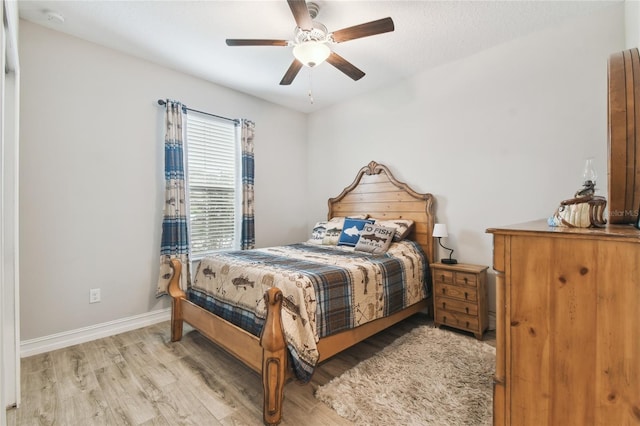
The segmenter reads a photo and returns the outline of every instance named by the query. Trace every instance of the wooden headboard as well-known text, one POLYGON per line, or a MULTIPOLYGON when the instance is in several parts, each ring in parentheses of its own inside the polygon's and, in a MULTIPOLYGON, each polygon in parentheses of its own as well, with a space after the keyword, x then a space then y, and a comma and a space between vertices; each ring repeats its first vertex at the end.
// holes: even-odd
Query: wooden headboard
POLYGON ((328 199, 328 219, 337 216, 345 216, 367 214, 371 217, 389 219, 412 219, 415 223, 414 231, 407 237, 421 245, 431 264, 435 261, 434 241, 432 235, 435 220, 433 212, 433 196, 429 193, 421 194, 413 190, 406 184, 397 180, 386 166, 372 161, 367 165, 361 168, 352 184, 345 188, 339 196, 328 199))

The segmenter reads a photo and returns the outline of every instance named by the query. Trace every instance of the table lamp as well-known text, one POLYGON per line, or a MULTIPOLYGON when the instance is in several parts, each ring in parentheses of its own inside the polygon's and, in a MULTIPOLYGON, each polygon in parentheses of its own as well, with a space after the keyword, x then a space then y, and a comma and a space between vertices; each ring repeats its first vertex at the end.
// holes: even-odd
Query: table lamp
POLYGON ((448 237, 447 226, 444 224, 435 223, 434 227, 432 237, 437 238, 440 246, 444 249, 450 251, 448 258, 442 258, 440 263, 447 264, 457 264, 457 260, 452 258, 452 254, 454 250, 446 247, 442 244, 441 239, 442 238, 448 237))

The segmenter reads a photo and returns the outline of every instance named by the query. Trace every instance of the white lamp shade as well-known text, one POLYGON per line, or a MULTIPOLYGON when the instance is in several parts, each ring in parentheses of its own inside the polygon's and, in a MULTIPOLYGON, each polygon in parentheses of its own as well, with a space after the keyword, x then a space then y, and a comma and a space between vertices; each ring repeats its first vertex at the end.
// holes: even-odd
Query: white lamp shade
POLYGON ((441 224, 437 223, 434 226, 432 237, 436 238, 441 237, 448 237, 448 235, 447 228, 445 224, 441 224))
POLYGON ((314 67, 325 61, 330 56, 331 51, 325 42, 307 41, 296 45, 293 49, 293 54, 295 58, 303 64, 309 67, 314 67))

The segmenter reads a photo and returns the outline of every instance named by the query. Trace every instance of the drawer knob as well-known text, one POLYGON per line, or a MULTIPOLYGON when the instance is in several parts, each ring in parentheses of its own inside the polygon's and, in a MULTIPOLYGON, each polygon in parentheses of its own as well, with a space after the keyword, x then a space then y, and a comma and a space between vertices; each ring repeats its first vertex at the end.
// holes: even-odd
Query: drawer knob
POLYGON ((468 282, 468 281, 467 277, 464 277, 464 281, 466 285, 468 282))
POLYGON ((468 320, 466 323, 466 327, 469 328, 469 323, 468 320))
POLYGON ((469 313, 469 308, 467 307, 465 307, 465 310, 468 315, 469 313))
POLYGON ((443 273, 441 276, 441 281, 444 281, 445 279, 445 277, 443 273))
POLYGON ((446 323, 447 319, 447 318, 445 315, 443 318, 443 323, 446 323))
POLYGON ((446 293, 446 289, 444 288, 442 288, 442 293, 445 294, 446 293))
POLYGON ((468 292, 465 292, 464 295, 465 295, 465 299, 468 299, 468 292))
POLYGON ((446 309, 446 304, 444 301, 442 304, 442 308, 445 309, 446 309))

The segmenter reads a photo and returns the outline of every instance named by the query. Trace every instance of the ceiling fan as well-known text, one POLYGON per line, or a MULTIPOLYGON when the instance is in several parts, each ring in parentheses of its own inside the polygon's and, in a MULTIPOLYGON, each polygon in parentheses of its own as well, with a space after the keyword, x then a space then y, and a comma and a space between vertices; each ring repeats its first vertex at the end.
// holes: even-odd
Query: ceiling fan
POLYGON ((345 28, 337 31, 329 32, 323 24, 313 21, 319 12, 318 3, 308 2, 304 0, 287 0, 297 25, 294 31, 294 40, 256 39, 226 39, 226 45, 231 46, 293 46, 294 59, 280 82, 280 85, 290 85, 293 81, 303 65, 314 67, 326 61, 354 80, 358 80, 364 76, 364 72, 330 49, 328 45, 388 32, 394 31, 394 21, 389 17, 345 28))

